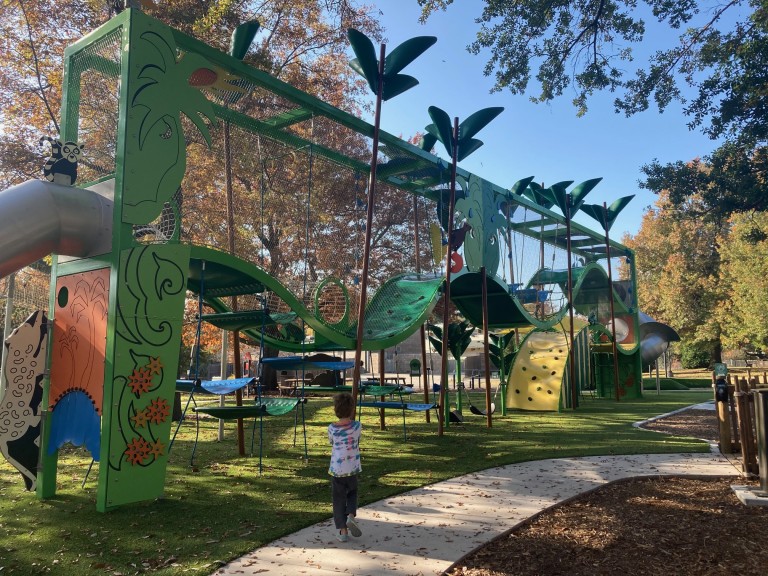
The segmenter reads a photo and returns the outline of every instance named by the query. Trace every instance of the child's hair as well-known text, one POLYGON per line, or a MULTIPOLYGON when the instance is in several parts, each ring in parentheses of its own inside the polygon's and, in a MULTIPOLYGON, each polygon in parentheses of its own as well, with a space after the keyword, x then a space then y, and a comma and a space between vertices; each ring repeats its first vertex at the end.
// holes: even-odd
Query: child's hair
POLYGON ((334 411, 337 418, 350 418, 354 416, 355 410, 354 400, 351 394, 347 392, 342 392, 334 395, 334 411))

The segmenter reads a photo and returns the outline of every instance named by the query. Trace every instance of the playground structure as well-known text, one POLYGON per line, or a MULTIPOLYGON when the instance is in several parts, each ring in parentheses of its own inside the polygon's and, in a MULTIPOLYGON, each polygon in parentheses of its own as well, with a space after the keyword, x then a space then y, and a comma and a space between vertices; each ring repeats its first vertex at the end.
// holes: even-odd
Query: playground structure
MULTIPOLYGON (((438 226, 447 244, 453 230, 444 222, 451 168, 433 154, 382 131, 378 133, 376 232, 366 276, 362 265, 370 150, 374 150, 371 125, 134 10, 127 10, 66 50, 61 139, 81 143, 85 152, 78 169, 79 188, 54 182, 30 181, 0 193, 0 278, 50 253, 55 253, 51 284, 48 355, 39 411, 40 465, 33 484, 42 499, 55 495, 58 450, 65 442, 86 445, 99 465, 98 510, 162 496, 172 426, 170 412, 176 387, 185 297, 190 293, 205 303, 204 321, 283 351, 298 353, 350 350, 360 343, 362 350, 383 350, 399 343, 423 325, 446 288, 432 232, 438 226), (374 293, 366 304, 362 328, 355 317, 360 297, 358 286, 366 280, 374 293)), ((554 410, 576 406, 579 391, 593 379, 598 395, 616 398, 641 396, 640 348, 633 254, 629 249, 552 211, 544 189, 525 177, 508 190, 458 168, 454 231, 464 227, 466 233, 450 287, 451 300, 467 320, 490 331, 520 330, 524 338, 513 368, 505 404, 511 408, 554 410), (614 269, 623 269, 624 291, 618 295, 603 266, 609 245, 614 269), (572 357, 568 329, 571 314, 579 327, 572 357), (611 328, 621 321, 624 328, 613 347, 611 328), (484 310, 481 284, 486 277, 488 306, 484 310), (570 377, 570 357, 579 365, 570 377)), ((562 181, 553 187, 564 191, 571 183, 562 181)))

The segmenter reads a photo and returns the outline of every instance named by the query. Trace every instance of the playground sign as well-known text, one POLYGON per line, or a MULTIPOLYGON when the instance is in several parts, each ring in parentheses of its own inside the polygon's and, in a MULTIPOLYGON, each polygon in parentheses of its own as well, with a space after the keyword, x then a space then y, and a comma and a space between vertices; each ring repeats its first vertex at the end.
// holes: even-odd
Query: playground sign
POLYGON ((728 369, 727 364, 723 363, 715 363, 713 369, 715 377, 716 378, 722 377, 726 377, 728 373, 728 369))

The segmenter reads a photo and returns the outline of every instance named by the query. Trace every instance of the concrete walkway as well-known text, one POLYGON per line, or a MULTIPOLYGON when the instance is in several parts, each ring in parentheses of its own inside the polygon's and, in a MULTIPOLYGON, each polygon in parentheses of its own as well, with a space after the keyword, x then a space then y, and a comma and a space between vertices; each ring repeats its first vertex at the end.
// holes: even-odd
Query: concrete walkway
POLYGON ((739 468, 716 452, 705 454, 681 454, 591 457, 544 460, 498 467, 441 482, 371 504, 359 509, 358 518, 363 535, 343 544, 336 541, 330 520, 314 525, 264 546, 234 561, 215 572, 215 576, 270 575, 307 575, 352 574, 356 576, 377 575, 439 575, 465 555, 530 517, 551 506, 612 481, 635 476, 688 475, 740 476, 739 468))

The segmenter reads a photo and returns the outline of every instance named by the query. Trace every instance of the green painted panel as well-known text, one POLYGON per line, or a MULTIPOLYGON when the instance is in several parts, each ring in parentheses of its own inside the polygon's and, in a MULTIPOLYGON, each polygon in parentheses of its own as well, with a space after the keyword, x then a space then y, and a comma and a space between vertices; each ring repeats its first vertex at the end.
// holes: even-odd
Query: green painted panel
POLYGON ((498 270, 500 258, 498 236, 499 231, 506 227, 506 218, 499 212, 495 198, 495 192, 488 182, 472 175, 469 179, 467 196, 456 201, 456 210, 460 215, 460 220, 465 220, 473 229, 465 236, 464 247, 464 254, 468 270, 472 272, 479 272, 483 266, 489 271, 498 270))
POLYGON ((171 411, 175 391, 190 249, 184 246, 159 246, 155 245, 126 250, 121 253, 118 271, 117 315, 113 348, 107 351, 107 361, 114 364, 114 375, 109 392, 105 394, 104 421, 102 425, 102 449, 97 506, 101 511, 129 503, 162 497, 166 470, 171 424, 171 411))
MULTIPOLYGON (((282 324, 281 332, 266 332, 264 340, 282 350, 307 352, 321 350, 351 349, 355 347, 356 327, 352 326, 343 331, 325 322, 310 311, 286 287, 260 267, 225 253, 207 247, 191 246, 190 277, 189 288, 196 291, 203 287, 204 298, 218 314, 225 314, 230 310, 224 302, 210 295, 208 287, 212 285, 224 289, 229 278, 238 285, 261 284, 265 290, 273 291, 290 308, 294 315, 273 316, 267 325, 282 324), (316 332, 316 343, 302 342, 303 333, 298 325, 288 323, 298 317, 316 332), (210 271, 215 271, 215 279, 209 281, 210 271), (205 262, 205 275, 202 274, 202 262, 205 262)), ((376 292, 366 308, 363 350, 381 350, 404 340, 425 322, 438 299, 444 278, 407 273, 398 275, 389 280, 376 292)), ((239 326, 250 339, 260 341, 260 311, 249 311, 251 318, 232 319, 232 327, 239 326)), ((224 316, 216 316, 216 322, 222 326, 228 322, 224 316)))
POLYGON ((210 145, 211 137, 203 117, 215 125, 216 119, 213 107, 192 80, 197 70, 213 68, 209 61, 197 53, 188 53, 179 58, 176 44, 171 30, 160 22, 138 16, 131 21, 131 55, 125 149, 125 164, 122 221, 133 224, 147 224, 160 214, 164 202, 168 201, 179 188, 186 170, 186 143, 182 129, 181 114, 189 118, 210 145))
MULTIPOLYGON (((544 328, 547 324, 535 318, 525 310, 519 302, 509 294, 507 287, 497 278, 489 276, 487 282, 487 292, 489 315, 489 326, 492 330, 504 328, 510 328, 535 325, 544 328)), ((475 326, 483 326, 482 301, 482 274, 473 272, 465 272, 452 278, 450 295, 452 301, 467 320, 475 326)))
MULTIPOLYGON (((382 286, 377 291, 366 307, 363 333, 364 337, 362 346, 363 350, 381 350, 392 346, 404 340, 426 321, 439 298, 444 281, 443 277, 414 274, 401 274, 390 279, 382 286)), ((348 332, 350 337, 356 333, 356 326, 352 325, 348 332)))
POLYGON ((290 313, 270 314, 266 315, 260 310, 246 310, 248 311, 227 312, 212 314, 204 314, 202 317, 203 321, 210 323, 218 328, 230 331, 241 331, 245 329, 251 329, 260 330, 262 326, 281 324, 285 324, 291 322, 297 318, 296 314, 290 313))

